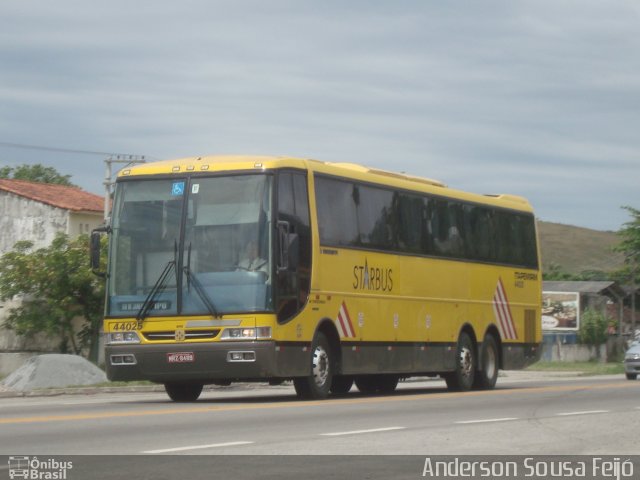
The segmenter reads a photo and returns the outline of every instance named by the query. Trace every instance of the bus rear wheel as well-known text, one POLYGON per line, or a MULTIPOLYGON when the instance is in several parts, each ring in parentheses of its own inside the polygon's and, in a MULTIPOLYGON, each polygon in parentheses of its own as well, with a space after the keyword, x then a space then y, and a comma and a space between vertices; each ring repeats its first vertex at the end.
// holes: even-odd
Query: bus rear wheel
POLYGON ((176 402, 193 402, 198 399, 203 389, 203 385, 196 383, 165 383, 164 386, 169 397, 176 402))
POLYGON ((355 381, 357 388, 363 393, 392 393, 396 389, 399 379, 398 375, 386 374, 378 374, 376 375, 372 375, 357 377, 355 381))
POLYGON ((473 386, 474 389, 486 390, 493 389, 495 386, 497 381, 499 366, 499 362, 498 349, 495 338, 491 335, 486 335, 480 349, 479 369, 476 371, 473 386))
POLYGON ((452 391, 468 391, 473 387, 476 370, 476 359, 475 346, 471 338, 466 332, 462 332, 458 340, 455 361, 455 370, 445 375, 445 380, 448 388, 452 391))
POLYGON ((323 399, 328 397, 332 384, 334 367, 332 351, 329 343, 324 333, 318 332, 315 337, 312 346, 310 369, 309 376, 294 378, 294 386, 297 394, 300 398, 307 399, 323 399))
POLYGON ((378 391, 382 393, 391 393, 395 391, 397 387, 400 378, 396 375, 381 375, 378 381, 378 391))
POLYGON ((341 375, 333 377, 330 391, 334 395, 338 396, 342 395, 346 395, 351 389, 353 385, 354 381, 353 377, 349 376, 344 376, 341 375))

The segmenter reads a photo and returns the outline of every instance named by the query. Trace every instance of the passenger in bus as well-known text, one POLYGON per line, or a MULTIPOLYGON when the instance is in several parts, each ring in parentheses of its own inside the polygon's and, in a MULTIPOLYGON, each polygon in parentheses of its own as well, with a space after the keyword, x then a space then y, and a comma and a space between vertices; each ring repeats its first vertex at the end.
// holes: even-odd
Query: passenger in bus
POLYGON ((237 267, 239 270, 254 271, 264 272, 268 277, 268 261, 260 257, 259 255, 257 243, 253 240, 249 240, 246 246, 242 259, 238 262, 237 267))

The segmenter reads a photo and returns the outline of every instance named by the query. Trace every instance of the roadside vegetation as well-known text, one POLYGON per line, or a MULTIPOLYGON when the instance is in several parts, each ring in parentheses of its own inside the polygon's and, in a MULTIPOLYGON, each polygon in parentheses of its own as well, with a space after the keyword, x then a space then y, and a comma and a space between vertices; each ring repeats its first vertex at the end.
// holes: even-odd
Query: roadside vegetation
POLYGON ((526 371, 555 372, 576 372, 581 376, 624 374, 624 368, 621 362, 609 363, 604 363, 596 361, 584 362, 547 362, 541 361, 527 368, 526 371))
POLYGON ((42 183, 53 184, 75 187, 78 187, 70 181, 71 175, 64 175, 59 173, 55 168, 44 166, 40 164, 30 165, 24 165, 14 167, 4 166, 0 167, 0 178, 6 179, 23 180, 42 183))
POLYGON ((9 310, 4 326, 26 337, 41 333, 60 338, 59 352, 86 356, 95 363, 98 358, 98 343, 104 303, 104 281, 93 275, 89 263, 89 239, 86 234, 73 239, 59 233, 48 248, 34 249, 32 241, 19 241, 13 250, 0 257, 0 302, 16 297, 24 299, 20 305, 9 310))

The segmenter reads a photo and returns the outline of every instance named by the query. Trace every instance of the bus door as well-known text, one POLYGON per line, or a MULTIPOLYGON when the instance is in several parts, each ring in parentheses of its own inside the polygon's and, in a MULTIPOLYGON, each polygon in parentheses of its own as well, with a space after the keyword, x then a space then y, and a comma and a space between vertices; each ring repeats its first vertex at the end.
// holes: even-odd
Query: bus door
POLYGON ((277 209, 276 276, 276 308, 278 323, 285 323, 294 317, 303 307, 306 303, 310 288, 311 268, 311 236, 309 220, 309 209, 306 173, 286 170, 279 173, 277 187, 277 209))

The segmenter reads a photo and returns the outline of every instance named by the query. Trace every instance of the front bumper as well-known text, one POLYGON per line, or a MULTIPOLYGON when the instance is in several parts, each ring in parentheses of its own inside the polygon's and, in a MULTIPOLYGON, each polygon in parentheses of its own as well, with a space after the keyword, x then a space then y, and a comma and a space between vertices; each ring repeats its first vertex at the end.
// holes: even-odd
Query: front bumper
POLYGON ((105 347, 105 361, 108 380, 117 381, 146 380, 161 382, 197 381, 203 383, 212 383, 223 380, 254 380, 278 377, 274 341, 249 341, 251 342, 205 343, 190 343, 151 345, 110 345, 105 347), (232 361, 231 352, 242 352, 245 358, 232 361))
POLYGON ((624 362, 624 367, 625 373, 638 374, 640 374, 640 359, 635 359, 627 360, 627 358, 624 362))

